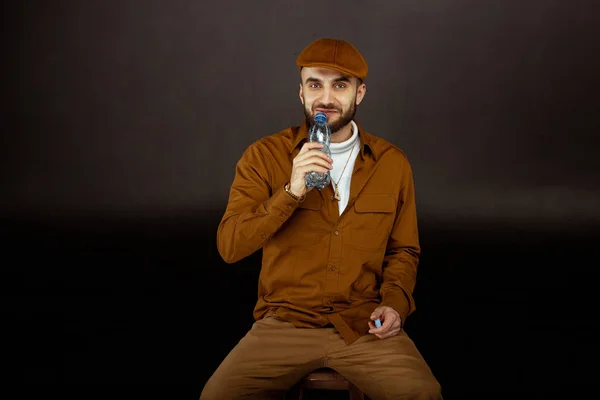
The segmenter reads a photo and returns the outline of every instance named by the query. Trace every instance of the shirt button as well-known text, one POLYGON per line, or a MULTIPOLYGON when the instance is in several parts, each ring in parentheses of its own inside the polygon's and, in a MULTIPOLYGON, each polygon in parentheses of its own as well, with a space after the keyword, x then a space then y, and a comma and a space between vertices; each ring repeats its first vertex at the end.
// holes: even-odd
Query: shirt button
POLYGON ((330 265, 330 270, 333 271, 337 270, 336 269, 336 267, 332 265, 331 267, 330 265))
POLYGON ((334 233, 336 236, 339 235, 339 231, 337 229, 334 233))
POLYGON ((332 304, 332 300, 329 299, 325 301, 326 304, 331 305, 332 304))

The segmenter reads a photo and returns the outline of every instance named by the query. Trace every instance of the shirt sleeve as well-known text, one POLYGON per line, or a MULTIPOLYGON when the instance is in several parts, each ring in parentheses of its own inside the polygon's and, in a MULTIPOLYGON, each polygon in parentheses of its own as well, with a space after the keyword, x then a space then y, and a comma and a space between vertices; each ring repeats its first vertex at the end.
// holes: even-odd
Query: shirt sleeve
POLYGON ((417 221, 414 183, 410 164, 406 160, 402 165, 401 176, 402 181, 398 203, 396 217, 388 242, 383 264, 383 279, 380 291, 382 299, 381 306, 390 306, 400 314, 402 324, 415 309, 414 300, 412 296, 416 281, 417 266, 419 261, 420 249, 417 221))
POLYGON ((255 143, 244 154, 236 165, 235 176, 230 191, 227 207, 217 230, 217 247, 222 258, 228 263, 234 263, 252 254, 263 246, 266 241, 277 232, 298 206, 299 202, 292 198, 282 187, 272 188, 269 182, 269 167, 255 143))

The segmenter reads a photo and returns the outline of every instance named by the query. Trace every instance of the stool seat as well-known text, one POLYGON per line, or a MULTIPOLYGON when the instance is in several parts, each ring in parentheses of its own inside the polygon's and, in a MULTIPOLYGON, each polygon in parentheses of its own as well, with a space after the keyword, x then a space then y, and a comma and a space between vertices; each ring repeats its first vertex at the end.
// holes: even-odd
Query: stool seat
POLYGON ((355 385, 336 371, 327 367, 322 367, 308 374, 304 377, 290 390, 286 396, 286 400, 303 400, 305 390, 345 390, 349 392, 350 400, 369 400, 355 385))

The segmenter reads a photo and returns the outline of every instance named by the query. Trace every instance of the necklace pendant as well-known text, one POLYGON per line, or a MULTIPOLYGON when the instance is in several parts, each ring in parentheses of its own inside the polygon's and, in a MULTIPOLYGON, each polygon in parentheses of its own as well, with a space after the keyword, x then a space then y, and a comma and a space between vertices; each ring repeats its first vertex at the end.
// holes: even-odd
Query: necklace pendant
POLYGON ((341 200, 341 196, 340 198, 338 187, 336 186, 335 188, 334 195, 332 199, 339 201, 341 200))

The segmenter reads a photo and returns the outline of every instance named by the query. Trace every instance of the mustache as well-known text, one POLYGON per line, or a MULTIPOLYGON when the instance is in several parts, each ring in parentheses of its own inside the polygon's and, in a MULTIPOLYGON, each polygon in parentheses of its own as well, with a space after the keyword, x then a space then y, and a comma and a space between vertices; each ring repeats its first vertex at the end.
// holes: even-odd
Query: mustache
POLYGON ((317 108, 320 109, 328 110, 339 111, 341 112, 341 110, 331 104, 329 105, 320 104, 318 105, 314 105, 313 107, 313 111, 317 109, 317 108))

